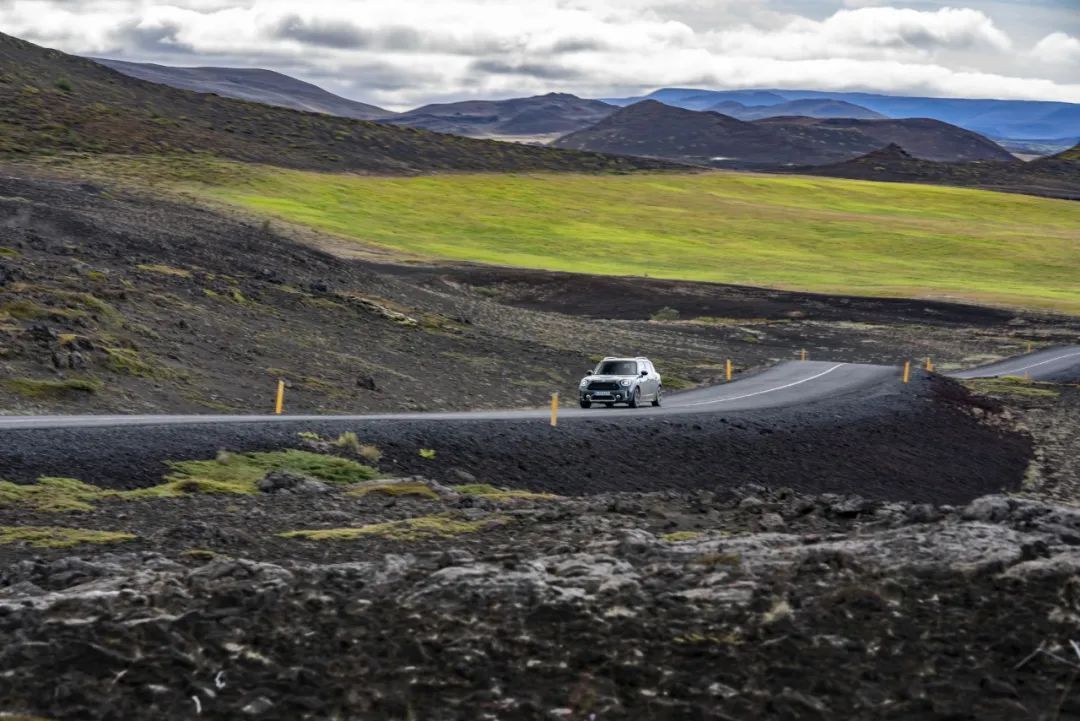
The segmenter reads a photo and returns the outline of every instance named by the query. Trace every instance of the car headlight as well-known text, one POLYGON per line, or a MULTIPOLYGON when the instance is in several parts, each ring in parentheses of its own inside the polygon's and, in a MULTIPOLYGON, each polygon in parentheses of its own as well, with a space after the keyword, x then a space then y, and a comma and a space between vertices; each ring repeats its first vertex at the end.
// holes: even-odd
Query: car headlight
POLYGON ((589 382, 588 378, 583 378, 580 383, 578 387, 585 388, 588 384, 589 382))
POLYGON ((620 385, 627 387, 631 385, 633 382, 629 379, 624 379, 620 381, 620 385))

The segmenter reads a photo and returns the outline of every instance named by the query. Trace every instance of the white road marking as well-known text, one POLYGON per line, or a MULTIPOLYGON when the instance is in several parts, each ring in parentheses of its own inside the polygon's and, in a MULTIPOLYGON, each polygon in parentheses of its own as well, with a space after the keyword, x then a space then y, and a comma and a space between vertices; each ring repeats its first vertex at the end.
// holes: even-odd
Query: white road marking
POLYGON ((782 390, 814 380, 830 373, 848 364, 846 363, 839 363, 816 375, 777 387, 742 395, 716 399, 694 403, 682 404, 675 406, 679 408, 712 404, 731 401, 738 400, 782 390))
POLYGON ((1080 356, 1080 351, 1077 351, 1037 363, 1013 369, 1007 369, 996 373, 995 375, 999 376, 1023 371, 1040 366, 1052 363, 1059 360, 1072 357, 1080 356))

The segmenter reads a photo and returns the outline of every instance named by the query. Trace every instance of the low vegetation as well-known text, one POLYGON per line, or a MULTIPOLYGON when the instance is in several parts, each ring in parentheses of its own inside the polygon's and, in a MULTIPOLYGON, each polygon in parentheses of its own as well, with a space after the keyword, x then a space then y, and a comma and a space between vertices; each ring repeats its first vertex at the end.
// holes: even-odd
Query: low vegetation
POLYGON ((1028 398, 1056 398, 1060 395, 1060 391, 1053 383, 1043 383, 1016 376, 1006 376, 994 378, 984 378, 967 380, 963 382, 970 390, 983 395, 1023 397, 1028 398))
POLYGON ((409 541, 449 537, 473 533, 510 523, 509 516, 494 514, 479 519, 470 520, 451 513, 444 513, 373 524, 352 528, 321 529, 292 531, 280 534, 284 538, 311 540, 356 540, 367 537, 383 538, 388 540, 409 541))
POLYGON ((228 172, 214 173, 215 184, 186 184, 196 194, 263 214, 409 254, 544 269, 713 281, 850 294, 930 297, 1071 311, 1080 311, 1080 207, 1076 203, 976 190, 820 178, 724 173, 651 176, 521 175, 463 175, 388 179, 249 167, 230 181, 228 172))
POLYGON ((361 484, 349 490, 349 495, 364 497, 372 494, 384 496, 401 497, 409 496, 422 498, 437 499, 438 495, 427 483, 407 481, 409 482, 377 482, 361 484))
POLYGON ((113 544, 134 540, 136 536, 130 533, 63 527, 41 526, 0 526, 0 545, 24 543, 36 548, 68 548, 82 544, 113 544))
POLYGON ((453 486, 454 490, 461 494, 482 497, 497 501, 504 500, 550 500, 559 499, 558 495, 547 493, 532 492, 527 490, 499 488, 488 484, 464 484, 453 486))

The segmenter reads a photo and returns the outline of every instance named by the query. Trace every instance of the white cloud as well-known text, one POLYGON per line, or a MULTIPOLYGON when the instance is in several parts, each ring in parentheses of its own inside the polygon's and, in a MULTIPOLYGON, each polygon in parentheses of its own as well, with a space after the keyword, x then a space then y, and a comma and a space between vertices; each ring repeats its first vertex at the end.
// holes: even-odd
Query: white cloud
POLYGON ((1080 39, 1061 32, 1055 32, 1045 37, 1034 46, 1032 54, 1036 59, 1049 64, 1059 64, 1064 65, 1075 64, 1080 65, 1080 39))
MULTIPOLYGON (((559 90, 597 97, 670 85, 874 90, 912 94, 1080 100, 1080 83, 1008 76, 988 69, 1002 66, 1013 55, 1011 38, 985 12, 970 8, 911 9, 869 5, 872 0, 843 0, 854 7, 821 13, 817 19, 790 13, 790 0, 306 0, 303 4, 288 0, 0 0, 0 27, 6 32, 73 53, 187 65, 207 64, 270 67, 364 100, 399 108, 435 100, 466 97, 502 97, 559 90)), ((1031 51, 1040 58, 1068 56, 1077 39, 1055 32, 1031 51)))

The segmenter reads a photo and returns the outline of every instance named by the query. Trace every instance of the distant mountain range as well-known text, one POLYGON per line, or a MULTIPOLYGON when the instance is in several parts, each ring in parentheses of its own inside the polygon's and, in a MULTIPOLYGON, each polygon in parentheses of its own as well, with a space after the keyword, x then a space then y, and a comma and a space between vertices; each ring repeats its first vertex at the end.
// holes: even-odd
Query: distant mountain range
POLYGON ((814 165, 832 163, 853 158, 892 143, 900 143, 910 152, 921 159, 950 162, 982 160, 1012 161, 1013 157, 1001 147, 975 133, 934 120, 919 119, 909 120, 784 117, 745 121, 712 111, 693 111, 647 100, 622 109, 589 128, 572 133, 556 141, 556 147, 662 158, 717 167, 767 168, 789 165, 814 165))
POLYGON ((543 141, 590 127, 621 108, 646 99, 685 109, 718 112, 740 120, 757 120, 775 117, 847 118, 868 120, 926 118, 948 123, 998 140, 1011 150, 1034 154, 1059 152, 1080 140, 1080 104, 1053 102, 927 98, 858 93, 793 90, 714 90, 665 88, 640 97, 589 100, 563 93, 505 100, 474 100, 425 106, 401 113, 337 96, 313 85, 269 70, 206 67, 186 68, 100 59, 101 63, 130 76, 183 89, 267 104, 367 120, 374 120, 466 136, 533 139, 543 141))
POLYGON ((645 96, 605 99, 610 104, 626 106, 648 99, 691 110, 709 110, 724 102, 734 102, 753 108, 775 107, 795 101, 812 100, 828 100, 845 102, 890 118, 931 118, 952 124, 993 138, 1012 139, 1044 139, 1075 138, 1080 136, 1080 104, 1035 101, 960 99, 897 96, 866 93, 790 90, 745 90, 717 91, 697 89, 664 88, 645 96))

